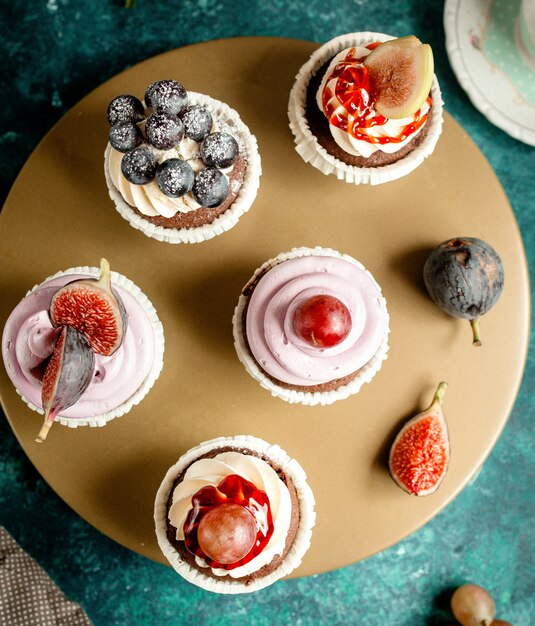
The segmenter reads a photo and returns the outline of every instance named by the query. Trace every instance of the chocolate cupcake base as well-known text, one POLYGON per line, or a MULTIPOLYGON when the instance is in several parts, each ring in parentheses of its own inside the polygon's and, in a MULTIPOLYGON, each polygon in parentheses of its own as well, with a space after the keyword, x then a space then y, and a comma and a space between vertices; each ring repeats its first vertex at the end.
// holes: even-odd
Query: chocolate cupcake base
POLYGON ((235 110, 224 103, 199 93, 188 92, 191 104, 198 104, 209 108, 215 120, 219 120, 237 140, 240 147, 240 156, 236 161, 229 177, 229 195, 223 203, 214 209, 201 208, 185 213, 178 213, 169 219, 161 216, 150 217, 143 214, 135 207, 130 206, 113 183, 109 171, 109 157, 111 148, 108 143, 104 156, 104 171, 109 194, 121 216, 127 220, 131 226, 141 231, 147 236, 168 243, 198 243, 210 239, 227 231, 236 225, 239 220, 251 207, 256 197, 262 172, 260 157, 256 140, 235 110))
POLYGON ((314 497, 306 481, 306 475, 301 466, 277 445, 271 445, 261 439, 251 436, 220 437, 203 443, 185 453, 167 473, 156 495, 154 516, 158 543, 164 554, 175 570, 188 581, 209 591, 228 594, 247 593, 263 588, 285 576, 298 567, 310 544, 312 529, 315 523, 314 497), (168 514, 175 486, 182 480, 185 472, 192 463, 202 458, 210 458, 224 451, 236 451, 256 456, 269 463, 289 489, 292 505, 292 515, 284 551, 282 555, 274 557, 272 561, 257 571, 238 579, 234 579, 227 575, 223 577, 216 576, 207 568, 199 567, 195 562, 195 558, 187 551, 183 541, 176 540, 176 529, 168 522, 168 514))
MULTIPOLYGON (((249 347, 246 331, 246 316, 250 297, 261 277, 275 266, 287 260, 302 256, 337 256, 353 263, 369 274, 362 265, 350 257, 331 249, 318 247, 314 248, 294 248, 289 252, 280 254, 264 263, 255 273, 243 289, 233 315, 233 331, 235 348, 239 359, 249 374, 274 396, 291 403, 298 403, 306 405, 328 405, 357 393, 365 383, 370 382, 382 366, 383 361, 386 360, 388 351, 389 320, 387 311, 387 326, 379 348, 373 357, 360 369, 342 378, 336 379, 320 384, 308 386, 293 385, 277 379, 264 370, 254 357, 249 347)), ((385 309, 387 304, 383 297, 385 309)))
POLYGON ((433 151, 441 133, 443 121, 443 103, 437 79, 434 77, 431 92, 432 102, 431 115, 421 132, 408 144, 395 155, 377 152, 367 158, 351 156, 339 147, 332 138, 327 121, 319 110, 315 102, 315 95, 323 73, 334 56, 344 49, 359 45, 366 45, 375 41, 387 41, 395 38, 381 33, 362 32, 342 35, 328 42, 315 51, 299 71, 290 94, 288 109, 290 127, 294 135, 296 150, 305 161, 326 175, 333 174, 340 180, 353 184, 380 184, 394 180, 406 175, 418 167, 433 151))
MULTIPOLYGON (((234 578, 232 580, 250 586, 254 580, 271 574, 280 564, 288 553, 295 539, 299 525, 300 517, 299 504, 296 489, 291 479, 282 468, 268 457, 255 451, 243 447, 225 446, 220 448, 215 448, 200 456, 192 462, 207 458, 213 458, 220 453, 232 451, 254 456, 263 460, 271 466, 288 489, 290 495, 292 508, 290 525, 283 553, 274 557, 272 561, 250 575, 234 578)), ((185 542, 175 538, 177 530, 169 521, 169 511, 172 505, 174 488, 183 480, 188 465, 181 473, 174 482, 167 501, 167 538, 184 560, 202 573, 216 579, 222 578, 215 575, 209 567, 203 568, 197 565, 195 557, 186 547, 185 542)))

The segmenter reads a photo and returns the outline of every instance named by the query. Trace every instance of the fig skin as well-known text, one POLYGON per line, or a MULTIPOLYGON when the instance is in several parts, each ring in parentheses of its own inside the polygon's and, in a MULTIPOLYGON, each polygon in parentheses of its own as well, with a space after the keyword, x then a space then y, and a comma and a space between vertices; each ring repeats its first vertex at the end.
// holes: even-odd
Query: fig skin
POLYGON ((478 319, 489 311, 496 303, 503 289, 504 281, 503 265, 499 256, 491 246, 480 239, 468 237, 458 237, 443 242, 431 253, 425 264, 423 272, 424 281, 431 298, 439 307, 451 316, 470 320, 473 331, 473 345, 481 346, 478 319))
POLYGON ((45 414, 44 423, 35 441, 41 443, 45 440, 49 430, 53 423, 56 415, 62 410, 71 406, 77 402, 90 384, 94 371, 95 357, 89 341, 85 335, 71 326, 64 326, 59 334, 55 349, 46 367, 43 379, 42 394, 42 403, 45 414))

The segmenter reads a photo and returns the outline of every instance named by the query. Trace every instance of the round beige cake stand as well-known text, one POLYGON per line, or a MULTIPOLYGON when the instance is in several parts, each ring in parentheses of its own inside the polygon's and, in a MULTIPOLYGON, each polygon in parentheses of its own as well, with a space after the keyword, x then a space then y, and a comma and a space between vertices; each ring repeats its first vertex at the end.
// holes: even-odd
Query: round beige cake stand
POLYGON ((164 325, 166 344, 163 372, 148 396, 128 414, 101 428, 70 429, 56 424, 44 446, 33 442, 42 420, 20 400, 1 367, 0 395, 9 423, 29 458, 56 493, 87 521, 119 543, 152 559, 163 561, 153 531, 153 497, 167 469, 188 448, 213 437, 248 433, 280 445, 304 466, 317 501, 317 524, 310 549, 295 576, 322 572, 361 560, 400 540, 433 517, 460 492, 491 451, 514 404, 526 358, 529 324, 529 284, 523 245, 512 210, 491 167, 463 129, 448 115, 435 153, 410 176, 378 187, 352 186, 326 176, 304 163, 295 151, 287 117, 287 100, 294 76, 316 46, 303 41, 274 38, 245 38, 210 42, 175 50, 136 65, 99 87, 67 113, 38 146, 17 179, 0 216, 0 324, 29 288, 55 272, 74 266, 95 265, 106 255, 113 269, 131 278, 152 300, 164 325), (257 138, 264 166, 259 194, 250 212, 229 232, 199 245, 169 245, 147 238, 121 218, 108 197, 103 171, 103 153, 107 138, 106 104, 116 95, 128 92, 141 98, 150 81, 173 77, 191 90, 212 95, 238 110, 257 138), (382 285, 391 316, 390 356, 374 380, 357 395, 328 407, 293 406, 272 397, 247 375, 234 353, 230 318, 242 287, 262 261, 295 246, 332 247, 361 261, 382 285), (446 316, 427 298, 421 276, 426 255, 439 242, 454 236, 477 236, 492 244, 503 258, 506 285, 498 304, 482 321, 483 347, 473 348, 469 323, 446 316), (434 495, 419 499, 403 493, 389 477, 386 462, 389 445, 402 421, 428 404, 438 381, 450 383, 444 404, 451 436, 451 464, 444 482, 434 495))

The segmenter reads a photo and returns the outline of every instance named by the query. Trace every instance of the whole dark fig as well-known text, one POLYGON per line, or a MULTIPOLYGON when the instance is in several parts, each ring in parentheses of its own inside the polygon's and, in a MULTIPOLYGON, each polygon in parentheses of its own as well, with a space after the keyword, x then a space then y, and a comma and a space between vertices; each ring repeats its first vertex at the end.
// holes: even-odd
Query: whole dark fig
POLYGON ((430 296, 437 305, 451 316, 470 320, 473 332, 473 344, 477 346, 481 345, 478 319, 495 305, 503 289, 504 275, 501 259, 492 247, 480 239, 467 237, 459 237, 442 242, 429 256, 424 267, 424 280, 430 296))

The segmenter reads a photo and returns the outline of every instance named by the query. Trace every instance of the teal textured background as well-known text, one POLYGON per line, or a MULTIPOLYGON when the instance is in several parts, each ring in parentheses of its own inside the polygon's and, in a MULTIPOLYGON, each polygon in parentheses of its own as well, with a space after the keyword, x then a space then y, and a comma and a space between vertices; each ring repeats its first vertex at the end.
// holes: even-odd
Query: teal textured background
MULTIPOLYGON (((186 624, 226 625, 243 624, 353 624, 375 626, 446 626, 453 622, 448 609, 452 588, 469 580, 490 589, 498 605, 498 615, 518 626, 530 626, 535 622, 533 421, 535 404, 534 352, 531 348, 523 384, 511 418, 477 480, 428 525, 395 546, 363 562, 326 574, 282 582, 251 596, 221 597, 194 588, 165 566, 150 561, 117 545, 82 520, 51 491, 24 455, 4 419, 0 420, 0 521, 70 597, 81 604, 97 626, 120 624, 176 626, 186 624)), ((44 134, 70 107, 99 84, 129 66, 161 52, 200 41, 244 35, 272 35, 307 39, 321 43, 346 31, 373 30, 402 36, 413 33, 433 46, 437 73, 448 111, 463 125, 493 166, 511 202, 524 240, 532 276, 535 262, 535 149, 517 142, 488 122, 471 104, 454 77, 445 52, 442 20, 443 2, 407 0, 297 0, 293 2, 253 0, 192 0, 161 2, 139 0, 129 9, 122 2, 67 0, 0 0, 0 77, 4 114, 0 134, 0 200, 4 200, 20 168, 44 134)))

